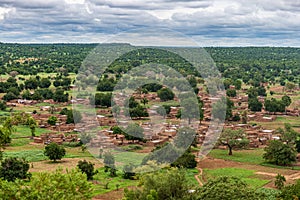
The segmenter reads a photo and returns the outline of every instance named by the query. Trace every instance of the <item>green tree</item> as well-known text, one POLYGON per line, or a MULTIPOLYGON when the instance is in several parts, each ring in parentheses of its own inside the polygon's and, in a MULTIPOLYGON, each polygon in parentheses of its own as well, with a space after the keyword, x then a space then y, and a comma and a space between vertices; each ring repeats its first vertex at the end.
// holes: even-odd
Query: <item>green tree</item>
POLYGON ((256 98, 252 98, 248 99, 248 108, 252 111, 256 112, 260 112, 262 108, 262 103, 258 101, 259 100, 255 97, 256 98))
POLYGON ((115 104, 112 108, 112 113, 114 113, 117 117, 120 113, 120 109, 121 111, 120 106, 116 105, 115 104))
POLYGON ((39 84, 39 83, 36 78, 31 78, 33 77, 30 78, 24 82, 25 88, 26 89, 37 89, 37 88, 39 84))
POLYGON ((284 176, 280 174, 276 174, 278 175, 275 177, 275 185, 277 189, 281 190, 284 186, 284 182, 286 182, 286 180, 284 176))
POLYGON ((49 144, 45 147, 44 154, 46 156, 51 160, 53 160, 55 162, 58 160, 60 160, 65 156, 66 152, 65 148, 53 142, 49 144))
POLYGON ((212 109, 212 113, 213 117, 219 119, 219 120, 228 119, 232 117, 232 110, 234 105, 232 101, 230 99, 223 97, 222 98, 217 101, 217 102, 213 104, 212 109))
POLYGON ((294 90, 296 86, 295 84, 291 82, 287 82, 285 85, 286 89, 290 91, 294 90))
POLYGON ((146 108, 139 104, 140 105, 135 106, 137 107, 131 108, 130 107, 129 112, 125 112, 125 116, 129 116, 129 114, 131 118, 135 118, 139 119, 143 117, 148 117, 149 115, 146 109, 146 108))
POLYGON ((48 124, 54 126, 56 124, 57 120, 58 120, 56 116, 50 116, 47 121, 48 124))
POLYGON ((145 106, 149 101, 147 98, 143 98, 142 100, 141 98, 141 103, 145 106))
POLYGON ((237 93, 235 89, 229 89, 226 91, 226 95, 229 97, 236 97, 237 93))
POLYGON ((196 138, 196 133, 192 128, 188 127, 183 127, 179 129, 173 142, 177 149, 178 148, 183 149, 185 150, 189 148, 192 144, 196 138))
POLYGON ((110 176, 113 177, 117 176, 116 171, 117 171, 115 165, 115 159, 112 153, 110 152, 105 152, 104 154, 104 158, 105 172, 109 172, 108 171, 110 172, 110 176))
POLYGON ((235 177, 222 176, 215 179, 210 180, 201 187, 197 193, 198 193, 197 199, 206 200, 213 200, 221 199, 228 200, 232 199, 237 200, 257 200, 266 199, 266 196, 264 194, 256 192, 253 188, 249 187, 245 182, 236 177, 235 177))
POLYGON ((281 99, 285 106, 288 107, 291 103, 292 101, 290 97, 286 95, 284 95, 281 99))
POLYGON ((162 106, 160 106, 156 108, 156 110, 157 114, 158 114, 164 117, 164 119, 167 115, 165 108, 162 106))
POLYGON ((4 101, 0 101, 0 110, 2 111, 6 110, 7 106, 5 102, 4 101))
POLYGON ((240 80, 235 80, 233 84, 234 85, 236 90, 240 90, 242 85, 242 81, 240 80))
POLYGON ((201 121, 203 118, 204 117, 202 107, 203 104, 200 102, 199 102, 194 98, 186 98, 184 99, 183 99, 181 104, 182 108, 176 117, 186 119, 188 119, 188 123, 190 124, 192 119, 196 119, 201 121), (198 109, 195 108, 195 106, 197 107, 198 105, 198 109))
POLYGON ((164 101, 173 100, 175 95, 174 94, 171 89, 167 88, 163 88, 158 91, 157 92, 158 97, 162 100, 160 101, 164 101))
POLYGON ((94 97, 92 95, 90 98, 90 103, 96 105, 96 106, 100 105, 98 106, 110 107, 111 105, 111 103, 112 93, 96 93, 94 97))
POLYGON ((115 167, 115 159, 113 155, 110 151, 108 151, 104 153, 104 164, 106 168, 110 168, 115 167))
POLYGON ((248 119, 247 115, 247 111, 243 111, 242 114, 242 122, 243 124, 247 124, 248 119))
POLYGON ((57 88, 53 95, 53 100, 57 102, 67 102, 68 100, 68 93, 65 94, 65 92, 62 88, 58 88, 58 90, 57 88))
POLYGON ((149 83, 151 84, 147 84, 143 86, 143 88, 151 92, 156 92, 162 88, 162 85, 155 83, 149 83))
POLYGON ((291 124, 287 123, 284 124, 284 129, 280 128, 276 129, 277 130, 275 131, 281 135, 280 140, 285 143, 288 144, 294 145, 295 144, 297 139, 299 135, 299 133, 293 129, 291 124))
POLYGON ((39 87, 42 88, 49 88, 51 84, 51 81, 47 78, 42 78, 39 83, 39 87))
POLYGON ((8 101, 13 100, 18 98, 18 96, 11 92, 9 92, 5 94, 2 99, 6 101, 8 101))
POLYGON ((300 198, 300 180, 298 179, 295 184, 288 185, 284 187, 281 189, 281 193, 279 193, 277 198, 281 200, 296 200, 300 198))
POLYGON ((297 153, 294 147, 290 145, 286 144, 285 144, 281 141, 276 140, 272 140, 272 142, 271 140, 266 148, 265 146, 265 153, 263 154, 263 158, 268 162, 273 163, 277 165, 288 165, 296 161, 296 155, 297 153))
POLYGON ((37 124, 36 120, 32 117, 30 117, 32 116, 28 117, 26 123, 29 127, 31 131, 31 136, 34 137, 35 137, 35 133, 37 125, 37 124))
POLYGON ((3 125, 0 125, 0 160, 2 160, 2 155, 4 147, 11 142, 11 135, 14 130, 14 129, 11 122, 11 118, 8 118, 4 123, 3 125))
POLYGON ((80 111, 70 109, 70 110, 67 111, 67 119, 66 123, 69 124, 74 123, 78 123, 82 120, 82 116, 80 111))
POLYGON ((93 180, 93 176, 98 172, 94 171, 94 164, 85 160, 83 161, 79 161, 77 165, 77 166, 80 170, 81 172, 86 174, 87 176, 87 180, 93 180))
POLYGON ((188 193, 189 187, 186 178, 184 170, 175 168, 170 168, 172 169, 154 172, 150 174, 146 174, 141 178, 140 185, 142 185, 141 189, 130 190, 126 189, 124 191, 124 200, 147 200, 151 199, 162 200, 173 200, 192 199, 193 193, 188 193))
POLYGON ((235 148, 242 148, 246 147, 249 143, 249 141, 250 140, 246 139, 246 135, 243 129, 234 130, 230 129, 225 129, 221 134, 218 140, 218 143, 223 145, 227 146, 229 151, 228 155, 232 155, 232 150, 235 148))
POLYGON ((133 140, 133 141, 135 140, 144 141, 144 129, 137 124, 133 123, 129 124, 125 130, 125 138, 128 140, 133 140))
POLYGON ((248 97, 249 99, 253 98, 257 98, 258 96, 258 92, 256 88, 251 87, 251 89, 250 87, 247 91, 248 97))
POLYGON ((188 150, 189 151, 187 151, 182 155, 174 162, 170 165, 175 167, 190 168, 195 168, 197 165, 196 156, 193 154, 188 150))
POLYGON ((271 98, 271 100, 267 99, 266 101, 265 99, 264 107, 265 105, 265 110, 269 111, 270 112, 285 112, 285 108, 286 108, 285 104, 286 103, 281 100, 278 100, 274 98, 271 98))
POLYGON ((92 199, 93 193, 93 184, 87 181, 86 175, 76 170, 67 170, 64 173, 62 169, 59 169, 54 172, 48 173, 50 172, 44 172, 38 173, 33 176, 28 184, 19 186, 19 192, 16 193, 16 197, 19 193, 19 197, 15 199, 32 199, 55 200, 61 200, 62 198, 66 199, 74 199, 87 200, 92 199))
POLYGON ((130 164, 124 165, 123 170, 123 178, 125 179, 129 179, 133 180, 136 174, 134 171, 135 167, 131 162, 130 164))
POLYGON ((0 177, 8 181, 14 181, 17 179, 23 179, 30 178, 31 174, 29 172, 28 174, 29 166, 28 162, 23 159, 16 158, 12 158, 8 157, 1 162, 0 173, 0 177))

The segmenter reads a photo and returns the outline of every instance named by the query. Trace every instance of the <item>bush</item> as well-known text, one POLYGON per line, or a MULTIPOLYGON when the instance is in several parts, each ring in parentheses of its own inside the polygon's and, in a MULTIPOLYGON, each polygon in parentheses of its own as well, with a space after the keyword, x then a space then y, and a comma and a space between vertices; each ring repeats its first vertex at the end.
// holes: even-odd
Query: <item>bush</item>
POLYGON ((268 146, 265 148, 265 152, 263 156, 264 159, 268 162, 273 163, 277 165, 288 165, 296 161, 296 153, 297 155, 295 148, 287 144, 285 144, 281 141, 275 140, 271 141, 270 141, 268 146))
POLYGON ((132 179, 130 180, 134 179, 135 173, 134 171, 135 167, 134 165, 130 163, 130 164, 124 166, 123 169, 123 178, 126 179, 132 179))
POLYGON ((56 162, 56 160, 60 160, 65 156, 66 152, 65 148, 53 142, 51 143, 45 147, 44 154, 46 156, 51 160, 54 160, 52 161, 56 162))
POLYGON ((48 124, 54 126, 55 125, 57 121, 57 117, 55 116, 50 116, 47 121, 48 124))
POLYGON ((206 200, 216 199, 221 199, 250 200, 257 200, 266 199, 265 197, 266 195, 260 192, 260 193, 251 188, 243 181, 236 177, 231 177, 223 176, 225 177, 220 177, 216 179, 210 180, 202 187, 200 189, 199 194, 197 199, 206 200))
POLYGON ((157 93, 159 97, 161 100, 162 101, 164 101, 173 100, 175 95, 174 94, 169 88, 163 88, 161 89, 157 92, 157 93))
POLYGON ((193 154, 189 152, 185 152, 183 155, 178 158, 175 162, 171 164, 171 166, 187 168, 195 168, 197 165, 197 161, 195 160, 196 156, 193 154))
POLYGON ((18 96, 17 96, 13 93, 11 92, 9 92, 3 96, 3 100, 8 101, 13 100, 18 98, 18 96))
POLYGON ((239 114, 235 114, 232 118, 232 121, 240 121, 241 119, 239 114))
POLYGON ((21 179, 30 178, 31 174, 29 172, 28 174, 29 166, 28 162, 23 159, 15 158, 7 158, 1 162, 0 173, 0 177, 8 181, 14 181, 17 179, 21 179))
POLYGON ((76 199, 85 200, 92 199, 93 193, 93 185, 86 180, 86 176, 80 172, 74 170, 70 170, 65 173, 60 169, 55 172, 50 173, 46 172, 37 173, 36 175, 31 178, 30 182, 26 182, 20 181, 13 183, 5 181, 0 179, 0 200, 30 200, 34 199, 39 200, 43 200, 76 199))
POLYGON ((236 97, 237 93, 235 89, 229 89, 226 91, 226 95, 230 97, 236 97))
POLYGON ((79 111, 75 110, 72 110, 72 109, 68 111, 67 114, 67 122, 66 122, 67 124, 74 123, 79 123, 81 121, 82 117, 81 113, 79 111))
POLYGON ((131 151, 142 150, 143 149, 141 145, 130 145, 126 146, 123 146, 122 149, 126 151, 131 151))
POLYGON ((4 101, 0 101, 0 110, 4 111, 7 107, 6 103, 4 101))

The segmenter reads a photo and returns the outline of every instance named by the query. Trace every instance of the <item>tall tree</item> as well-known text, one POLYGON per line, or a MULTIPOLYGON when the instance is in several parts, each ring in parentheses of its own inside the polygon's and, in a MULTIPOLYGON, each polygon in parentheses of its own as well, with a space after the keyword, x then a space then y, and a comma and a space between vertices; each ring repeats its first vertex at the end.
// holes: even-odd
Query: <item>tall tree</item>
POLYGON ((221 134, 218 140, 218 143, 223 145, 227 146, 229 151, 228 155, 232 155, 232 150, 235 148, 242 148, 246 147, 249 143, 249 141, 250 140, 246 139, 246 135, 244 131, 241 129, 235 130, 229 129, 225 129, 221 134))

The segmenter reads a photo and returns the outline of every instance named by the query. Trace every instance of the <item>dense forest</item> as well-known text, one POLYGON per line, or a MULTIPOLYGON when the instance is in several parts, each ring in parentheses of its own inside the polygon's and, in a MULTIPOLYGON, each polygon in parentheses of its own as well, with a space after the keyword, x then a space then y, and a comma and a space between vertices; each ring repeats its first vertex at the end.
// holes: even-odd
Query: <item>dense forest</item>
MULTIPOLYGON (((274 81, 284 84, 286 80, 294 82, 299 82, 300 62, 300 48, 266 47, 209 47, 205 49, 211 56, 219 69, 225 78, 240 79, 255 86, 255 82, 274 81)), ((98 44, 10 44, 0 43, 0 74, 7 74, 12 71, 16 71, 20 74, 25 75, 29 74, 34 75, 41 72, 51 73, 62 67, 69 72, 77 73, 83 61, 91 50, 95 48, 98 44)), ((169 52, 148 48, 133 51, 126 54, 111 64, 110 71, 117 74, 121 72, 125 72, 135 66, 146 63, 153 62, 170 65, 180 72, 185 72, 196 75, 189 63, 177 58, 169 52)))

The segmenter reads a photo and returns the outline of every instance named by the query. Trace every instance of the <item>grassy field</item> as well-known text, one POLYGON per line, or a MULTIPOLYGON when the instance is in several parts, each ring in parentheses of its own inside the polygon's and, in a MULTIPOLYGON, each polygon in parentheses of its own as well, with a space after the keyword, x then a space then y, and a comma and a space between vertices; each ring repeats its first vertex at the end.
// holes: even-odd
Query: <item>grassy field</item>
POLYGON ((263 159, 264 149, 260 148, 257 149, 249 150, 247 150, 233 151, 233 155, 229 156, 227 150, 223 150, 217 149, 212 150, 209 154, 211 157, 220 159, 227 160, 244 163, 258 165, 274 168, 291 169, 296 170, 300 170, 300 167, 298 166, 280 166, 269 163, 268 163, 263 159))
MULTIPOLYGON (((31 131, 29 127, 28 126, 24 126, 20 125, 14 128, 16 128, 16 129, 14 133, 13 132, 12 137, 13 139, 23 137, 30 137, 31 135, 31 131)), ((40 128, 36 128, 35 133, 36 136, 40 136, 41 134, 46 133, 52 132, 51 130, 40 128)))
POLYGON ((96 184, 94 184, 94 196, 105 193, 122 188, 125 188, 131 186, 137 186, 139 181, 135 180, 123 179, 122 175, 122 171, 118 170, 117 173, 117 177, 110 177, 109 174, 104 172, 104 168, 103 167, 98 169, 99 174, 98 172, 95 176, 94 174, 94 179, 96 182, 96 184))
POLYGON ((204 174, 208 180, 216 177, 225 176, 232 176, 237 177, 239 178, 252 187, 258 189, 256 188, 260 188, 267 184, 270 181, 268 180, 264 180, 256 178, 253 177, 255 172, 254 170, 250 170, 238 168, 221 168, 217 169, 204 169, 204 174))
MULTIPOLYGON (((137 186, 139 182, 139 180, 133 180, 123 179, 122 174, 122 170, 118 170, 117 173, 117 177, 110 177, 109 174, 104 172, 104 167, 102 167, 98 169, 99 173, 94 176, 94 180, 97 182, 94 185, 95 192, 94 193, 95 196, 101 194, 107 193, 111 191, 132 186, 137 186), (105 187, 108 182, 108 188, 105 187)), ((186 178, 189 185, 190 185, 192 189, 194 186, 198 186, 198 183, 194 177, 195 175, 199 173, 197 169, 187 169, 186 172, 186 178)))
MULTIPOLYGON (((12 157, 25 158, 27 161, 32 162, 37 162, 47 160, 49 159, 44 155, 44 146, 42 145, 36 146, 27 144, 22 146, 14 145, 8 148, 4 151, 4 157, 12 157)), ((88 152, 82 152, 80 148, 74 148, 66 147, 66 154, 64 158, 88 158, 93 156, 88 152)), ((26 141, 28 139, 21 139, 26 141)))
POLYGON ((245 150, 237 151, 233 151, 233 155, 231 156, 228 155, 228 151, 226 150, 215 149, 211 151, 209 155, 212 157, 220 159, 229 160, 239 162, 241 162, 253 164, 259 164, 257 165, 264 163, 264 159, 262 157, 264 151, 263 149, 245 150))

